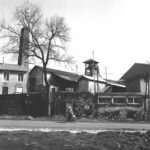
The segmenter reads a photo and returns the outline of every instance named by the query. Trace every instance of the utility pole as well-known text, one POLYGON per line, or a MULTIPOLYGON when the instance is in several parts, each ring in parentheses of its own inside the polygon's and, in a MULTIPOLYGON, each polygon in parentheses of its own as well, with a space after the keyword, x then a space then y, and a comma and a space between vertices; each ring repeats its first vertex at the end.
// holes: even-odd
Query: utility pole
POLYGON ((149 85, 150 80, 149 75, 149 71, 148 73, 148 80, 147 78, 148 84, 148 96, 147 109, 148 107, 147 114, 146 115, 149 115, 147 116, 146 116, 146 120, 147 119, 149 118, 147 118, 149 116, 150 111, 150 105, 149 107, 150 103, 150 83, 149 85))
POLYGON ((144 106, 144 115, 145 119, 149 119, 147 117, 147 114, 149 117, 150 109, 150 105, 149 107, 150 103, 150 86, 149 82, 150 82, 149 76, 149 72, 147 72, 145 76, 145 80, 146 84, 145 87, 145 93, 144 106))
MULTIPOLYGON (((95 68, 93 68, 93 72, 94 80, 94 93, 96 93, 96 90, 95 79, 94 69, 95 68)), ((93 59, 93 66, 94 67, 94 55, 94 51, 92 51, 93 59)))
POLYGON ((107 82, 108 78, 108 74, 114 74, 112 73, 108 73, 107 71, 107 67, 105 67, 105 78, 107 82))
MULTIPOLYGON (((99 76, 99 67, 97 65, 97 92, 98 94, 98 90, 99 84, 98 86, 99 76)), ((99 90, 100 92, 100 89, 99 90)))
POLYGON ((105 72, 106 82, 107 80, 107 67, 105 67, 105 72))

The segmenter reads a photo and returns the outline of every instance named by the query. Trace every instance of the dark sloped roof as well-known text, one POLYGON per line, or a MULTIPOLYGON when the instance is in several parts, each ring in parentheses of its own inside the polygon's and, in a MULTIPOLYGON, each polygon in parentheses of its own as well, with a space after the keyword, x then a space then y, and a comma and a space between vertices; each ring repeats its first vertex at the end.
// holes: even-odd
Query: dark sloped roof
POLYGON ((126 88, 126 86, 125 85, 118 82, 116 82, 108 81, 107 84, 110 85, 118 87, 126 88))
POLYGON ((143 76, 147 74, 149 71, 150 73, 150 64, 135 63, 121 78, 121 79, 125 79, 139 76, 143 76))
POLYGON ((16 71, 27 72, 28 70, 28 68, 24 66, 17 65, 13 64, 10 64, 0 63, 0 70, 3 71, 16 71))
MULTIPOLYGON (((49 68, 47 68, 47 72, 50 73, 52 73, 64 79, 69 81, 73 81, 77 82, 79 80, 80 76, 79 74, 69 72, 65 71, 58 70, 49 68)), ((43 67, 38 66, 34 66, 40 68, 42 71, 43 69, 43 67)))
POLYGON ((92 59, 89 59, 83 62, 84 63, 89 64, 94 63, 95 64, 99 63, 99 62, 92 59))

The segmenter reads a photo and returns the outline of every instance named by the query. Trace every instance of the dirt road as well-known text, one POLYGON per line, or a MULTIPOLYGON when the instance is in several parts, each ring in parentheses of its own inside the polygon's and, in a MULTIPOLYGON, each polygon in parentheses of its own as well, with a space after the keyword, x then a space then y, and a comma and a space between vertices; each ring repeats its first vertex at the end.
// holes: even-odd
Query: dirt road
POLYGON ((65 123, 61 123, 49 121, 24 120, 23 120, 0 120, 0 131, 5 131, 0 133, 0 149, 7 150, 21 150, 19 149, 29 150, 33 149, 40 150, 47 150, 49 149, 58 150, 62 149, 67 150, 80 150, 78 149, 87 150, 113 150, 111 149, 120 150, 150 150, 150 132, 145 132, 145 130, 150 130, 150 124, 138 123, 128 123, 98 122, 100 123, 92 122, 87 122, 65 123), (144 130, 145 133, 135 132, 137 133, 115 132, 109 131, 100 133, 99 130, 115 130, 120 130, 124 129, 131 130, 144 130), (13 131, 18 129, 21 130, 27 130, 27 131, 6 132, 7 130, 13 131), (75 131, 86 131, 87 132, 83 132, 75 134, 69 133, 75 131), (57 130, 69 131, 71 132, 49 132, 50 131, 54 131, 57 130), (88 134, 92 131, 96 131, 95 134, 88 134), (42 129, 47 132, 38 132, 42 129), (31 132, 36 130, 37 132, 31 132))
POLYGON ((116 129, 120 130, 124 129, 131 130, 150 130, 150 124, 146 123, 124 123, 102 122, 103 123, 97 122, 99 123, 93 122, 84 122, 68 123, 64 123, 49 121, 44 121, 26 120, 0 120, 0 128, 16 128, 20 129, 23 128, 30 129, 47 128, 52 130, 56 129, 55 130, 59 129, 57 130, 103 130, 116 129))

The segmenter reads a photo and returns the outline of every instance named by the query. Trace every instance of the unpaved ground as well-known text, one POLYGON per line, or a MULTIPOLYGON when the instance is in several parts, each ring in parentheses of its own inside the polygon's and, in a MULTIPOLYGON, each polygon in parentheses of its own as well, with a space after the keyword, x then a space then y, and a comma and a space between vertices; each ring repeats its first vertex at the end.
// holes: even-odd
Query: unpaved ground
POLYGON ((150 132, 144 133, 144 134, 139 132, 135 133, 115 132, 103 132, 95 134, 91 134, 84 132, 74 134, 67 132, 38 132, 20 131, 16 131, 14 132, 0 132, 0 149, 3 150, 150 150, 150 132))
POLYGON ((150 124, 146 123, 124 123, 102 122, 104 123, 98 122, 93 123, 89 122, 63 123, 47 121, 13 120, 0 120, 0 130, 1 130, 0 135, 0 150, 150 150, 150 130, 150 124), (40 128, 45 130, 49 129, 50 131, 57 130, 80 130, 78 131, 89 130, 114 129, 115 131, 100 132, 95 134, 92 134, 84 132, 74 134, 66 131, 60 132, 41 132, 37 129, 41 129, 40 128), (142 133, 138 132, 134 133, 129 133, 123 132, 123 129, 141 131, 149 131, 146 133, 142 133), (21 129, 21 131, 6 132, 1 129, 21 129), (22 132, 22 128, 25 129, 30 129, 22 132))
POLYGON ((150 130, 150 125, 149 123, 139 122, 128 123, 126 122, 106 122, 84 122, 68 123, 63 123, 51 121, 45 121, 27 120, 0 120, 0 128, 26 128, 30 129, 41 128, 48 128, 54 130, 60 130, 58 129, 65 130, 99 130, 103 129, 104 130, 115 129, 120 130, 125 129, 142 130, 150 130))

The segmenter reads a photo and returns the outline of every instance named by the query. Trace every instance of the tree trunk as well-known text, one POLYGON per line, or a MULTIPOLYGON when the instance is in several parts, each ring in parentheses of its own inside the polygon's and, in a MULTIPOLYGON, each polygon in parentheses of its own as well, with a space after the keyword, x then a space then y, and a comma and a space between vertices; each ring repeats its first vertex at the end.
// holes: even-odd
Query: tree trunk
POLYGON ((43 69, 44 77, 46 88, 46 94, 47 98, 46 96, 47 100, 48 103, 46 104, 48 104, 47 109, 48 111, 47 112, 49 117, 51 114, 51 95, 50 86, 50 82, 48 78, 47 80, 47 73, 46 66, 47 65, 43 64, 43 69))
POLYGON ((48 85, 46 85, 47 91, 46 96, 47 94, 47 99, 48 105, 47 109, 48 111, 47 112, 49 117, 51 114, 51 95, 50 86, 48 85))
POLYGON ((49 86, 48 97, 48 116, 52 115, 51 114, 51 93, 50 88, 49 86))

